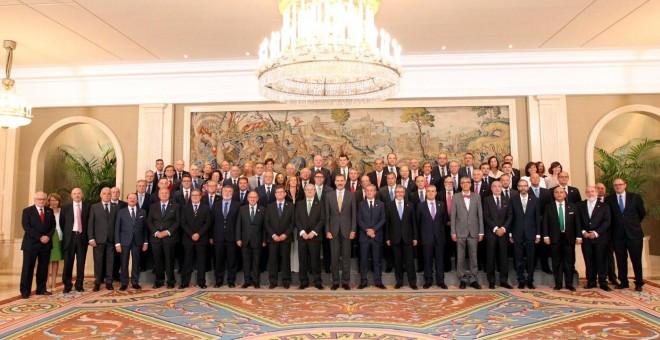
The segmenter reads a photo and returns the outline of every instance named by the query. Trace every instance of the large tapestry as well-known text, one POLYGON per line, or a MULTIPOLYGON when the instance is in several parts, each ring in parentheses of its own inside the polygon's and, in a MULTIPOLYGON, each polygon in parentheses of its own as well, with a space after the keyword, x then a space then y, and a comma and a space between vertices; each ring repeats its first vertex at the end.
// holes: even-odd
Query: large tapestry
POLYGON ((448 153, 449 159, 462 160, 463 153, 469 151, 474 154, 476 163, 496 154, 500 159, 506 154, 511 153, 510 112, 509 106, 454 106, 449 107, 412 107, 357 109, 242 111, 190 112, 190 161, 200 166, 209 161, 215 169, 224 160, 240 165, 249 160, 256 161, 273 158, 276 165, 282 166, 290 162, 301 168, 311 165, 314 155, 322 155, 328 168, 333 169, 340 154, 348 154, 353 166, 368 172, 375 158, 385 158, 388 153, 397 153, 399 165, 406 164, 411 159, 434 161, 440 152, 448 153))

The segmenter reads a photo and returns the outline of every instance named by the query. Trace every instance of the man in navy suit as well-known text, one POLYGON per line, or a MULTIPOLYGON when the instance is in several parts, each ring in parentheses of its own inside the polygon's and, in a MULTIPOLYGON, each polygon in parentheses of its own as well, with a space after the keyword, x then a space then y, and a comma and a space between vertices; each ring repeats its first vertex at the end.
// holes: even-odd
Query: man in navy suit
MULTIPOLYGON (((209 237, 212 218, 210 208, 206 205, 201 204, 201 191, 198 189, 193 189, 190 195, 190 202, 181 208, 181 218, 182 242, 184 257, 184 261, 181 267, 181 282, 179 288, 182 289, 188 288, 191 278, 193 267, 196 269, 196 277, 198 286, 202 289, 206 289, 206 258, 209 242, 209 237)), ((221 205, 217 204, 215 210, 221 205)))
POLYGON ((414 290, 418 289, 416 283, 416 274, 413 257, 413 250, 419 240, 415 212, 412 203, 405 201, 405 190, 402 186, 397 185, 395 191, 395 199, 386 204, 386 219, 387 219, 385 236, 387 245, 392 247, 394 259, 395 275, 396 282, 395 289, 403 287, 403 274, 404 266, 407 273, 409 287, 414 290))
POLYGON ((269 289, 277 288, 278 278, 278 266, 282 273, 282 284, 285 289, 290 288, 291 278, 291 266, 290 262, 291 256, 291 245, 293 237, 294 221, 294 204, 285 200, 286 192, 283 186, 277 186, 275 189, 275 201, 269 204, 266 209, 265 222, 265 227, 267 235, 269 254, 268 270, 269 274, 269 289))
MULTIPOLYGON (((212 217, 213 225, 211 233, 211 244, 213 244, 215 261, 215 288, 221 287, 224 283, 224 277, 226 272, 227 282, 230 288, 235 287, 235 281, 237 268, 236 257, 237 250, 236 245, 237 236, 236 233, 236 223, 241 205, 240 202, 232 199, 234 193, 232 184, 228 184, 223 187, 222 192, 222 201, 215 205, 212 211, 212 217)), ((247 205, 247 196, 245 200, 247 205)))
POLYGON ((264 184, 256 188, 255 190, 258 195, 259 199, 258 204, 263 207, 267 207, 271 202, 275 201, 275 186, 273 182, 274 180, 274 176, 273 172, 268 171, 263 174, 264 184))
POLYGON ((357 215, 357 222, 359 230, 360 254, 360 260, 361 284, 356 288, 361 289, 367 288, 368 282, 368 260, 369 254, 371 251, 373 262, 373 276, 375 286, 381 289, 387 288, 382 283, 382 269, 381 265, 382 259, 382 247, 386 216, 385 204, 376 199, 376 185, 370 184, 364 189, 366 192, 366 200, 362 200, 358 206, 357 215))
POLYGON ((640 292, 644 283, 642 269, 642 257, 643 239, 644 235, 641 224, 646 214, 643 201, 640 195, 626 191, 627 184, 622 178, 616 178, 613 183, 615 193, 608 196, 605 200, 609 204, 612 220, 611 226, 613 235, 620 284, 614 287, 617 289, 624 289, 629 288, 628 273, 628 265, 627 258, 630 256, 635 278, 635 290, 640 292))
POLYGON ((139 279, 140 272, 139 268, 140 260, 140 252, 146 251, 148 246, 148 238, 145 232, 145 225, 146 215, 143 209, 137 208, 138 196, 134 192, 127 195, 127 207, 120 210, 117 214, 115 229, 115 250, 121 255, 120 278, 120 291, 125 291, 128 286, 129 277, 128 272, 129 259, 132 259, 131 277, 132 288, 140 290, 139 279))
POLYGON ((170 201, 170 190, 167 188, 161 188, 158 193, 159 201, 151 206, 147 221, 152 246, 155 265, 155 277, 154 289, 164 286, 166 276, 167 274, 167 288, 171 289, 175 287, 176 281, 174 274, 174 249, 178 239, 180 224, 180 207, 175 203, 170 201))
POLYGON ((386 186, 386 181, 385 177, 387 173, 383 170, 384 162, 382 158, 374 159, 374 167, 373 165, 374 170, 366 175, 370 178, 371 183, 375 185, 378 188, 386 186))
POLYGON ((555 200, 546 207, 546 211, 543 217, 543 230, 544 242, 550 245, 555 285, 554 289, 559 291, 562 287, 563 282, 569 291, 576 291, 573 282, 575 267, 575 244, 581 244, 581 223, 576 205, 566 201, 567 192, 560 186, 554 188, 553 193, 555 200))
POLYGON ((299 289, 306 289, 309 285, 308 273, 311 272, 315 287, 320 290, 324 289, 322 284, 321 269, 320 247, 323 234, 323 228, 325 221, 325 210, 321 202, 317 199, 315 186, 309 182, 304 189, 306 199, 295 206, 295 224, 299 231, 298 238, 298 253, 300 266, 299 271, 300 285, 299 289))
POLYGON ((448 288, 444 281, 444 250, 446 242, 447 214, 447 209, 444 202, 438 199, 436 201, 437 190, 435 186, 431 185, 426 188, 426 199, 417 206, 417 221, 419 228, 419 237, 422 248, 424 260, 424 274, 425 282, 423 286, 424 290, 430 288, 433 282, 433 268, 435 268, 436 285, 444 290, 448 288))
POLYGON ((587 284, 584 289, 596 288, 597 278, 601 289, 608 291, 612 290, 608 287, 605 266, 605 260, 606 250, 609 244, 608 230, 611 222, 611 216, 609 206, 602 202, 598 201, 598 195, 595 186, 588 186, 585 191, 587 199, 578 203, 578 206, 582 223, 582 249, 586 270, 587 284))
POLYGON ((240 167, 235 165, 231 167, 230 173, 230 177, 225 179, 224 180, 222 184, 223 184, 223 186, 227 185, 231 185, 234 189, 234 191, 238 191, 238 180, 240 177, 240 167))
POLYGON ((50 261, 50 255, 52 247, 52 237, 56 228, 56 222, 53 212, 50 208, 45 206, 47 202, 47 195, 43 192, 36 192, 34 198, 34 205, 24 209, 22 215, 22 226, 25 232, 22 243, 21 248, 23 252, 23 264, 21 273, 20 288, 21 297, 25 299, 29 298, 32 285, 35 264, 37 265, 36 284, 36 295, 52 295, 52 293, 47 291, 46 287, 48 272, 48 265, 50 261))
POLYGON ((240 206, 247 205, 247 194, 250 192, 249 187, 248 178, 244 177, 242 177, 238 179, 238 189, 233 192, 233 200, 238 201, 240 205, 240 206))
POLYGON ((253 284, 255 289, 260 289, 260 267, 259 263, 260 259, 261 249, 266 246, 266 235, 264 227, 265 215, 265 209, 257 204, 259 199, 258 195, 254 190, 248 194, 248 205, 241 207, 239 213, 236 224, 236 230, 237 244, 242 250, 243 263, 244 283, 241 287, 246 288, 253 284))
MULTIPOLYGON (((575 204, 583 200, 582 199, 579 190, 575 187, 568 185, 569 179, 569 173, 563 171, 558 174, 558 178, 559 186, 563 188, 567 194, 566 201, 575 204)), ((553 189, 555 188, 551 188, 551 190, 553 189)))
POLYGON ((486 267, 487 277, 489 284, 489 289, 495 289, 495 261, 499 262, 500 282, 500 286, 509 289, 513 288, 508 282, 508 256, 507 252, 508 244, 508 240, 507 233, 510 229, 512 221, 512 209, 510 200, 502 195, 502 186, 500 181, 494 181, 491 187, 492 191, 492 195, 484 198, 483 203, 484 228, 486 243, 486 267))
POLYGON ((518 284, 518 289, 524 289, 526 283, 529 289, 535 289, 534 283, 534 260, 535 244, 540 243, 541 232, 540 199, 529 193, 529 183, 526 181, 519 181, 518 186, 519 194, 511 196, 510 200, 512 208, 513 220, 509 234, 510 242, 514 243, 514 255, 518 284), (527 277, 525 278, 524 273, 526 269, 527 277))

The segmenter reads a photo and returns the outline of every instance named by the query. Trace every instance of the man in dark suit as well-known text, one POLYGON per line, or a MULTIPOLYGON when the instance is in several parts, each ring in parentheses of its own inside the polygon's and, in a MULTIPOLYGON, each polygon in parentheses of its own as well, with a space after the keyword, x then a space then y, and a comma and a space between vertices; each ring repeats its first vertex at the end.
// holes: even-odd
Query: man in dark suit
POLYGON ((170 191, 166 188, 161 188, 158 193, 159 201, 151 206, 147 221, 154 259, 155 265, 155 276, 154 289, 162 287, 165 282, 165 275, 167 275, 167 288, 171 289, 175 287, 176 281, 174 274, 174 249, 179 237, 180 220, 180 208, 178 204, 170 201, 170 191))
MULTIPOLYGON (((338 165, 331 173, 330 183, 333 187, 334 189, 334 180, 336 175, 339 174, 343 174, 347 180, 348 182, 349 174, 349 161, 350 163, 348 156, 344 154, 340 154, 337 161, 338 165)), ((350 189, 350 186, 347 187, 350 189)))
POLYGON ((348 172, 348 177, 347 186, 348 190, 355 194, 358 190, 362 189, 362 183, 360 182, 360 178, 358 169, 354 168, 350 168, 348 172))
POLYGON ((393 173, 394 173, 396 180, 400 177, 399 173, 400 169, 397 166, 397 155, 394 153, 389 153, 386 158, 387 158, 387 163, 383 170, 384 174, 393 173))
POLYGON ((222 184, 223 184, 223 186, 227 185, 231 185, 233 187, 234 191, 238 191, 238 180, 240 177, 240 172, 241 170, 239 166, 235 165, 231 167, 230 173, 230 177, 225 179, 224 180, 222 184))
POLYGON ((155 178, 156 176, 154 172, 148 169, 145 173, 145 178, 146 192, 150 194, 154 193, 157 189, 158 187, 157 182, 158 184, 158 179, 155 178))
POLYGON ((147 251, 148 239, 144 224, 147 216, 144 211, 137 206, 138 196, 134 193, 130 193, 127 197, 127 207, 119 210, 117 214, 115 229, 115 249, 121 256, 120 279, 120 291, 125 291, 128 286, 129 277, 128 273, 129 265, 129 259, 132 259, 131 277, 130 275, 132 287, 137 290, 141 289, 139 283, 140 269, 139 271, 140 257, 140 252, 147 251))
POLYGON ((221 201, 222 197, 217 191, 217 182, 213 180, 206 181, 207 193, 203 195, 200 202, 203 204, 208 205, 212 212, 215 203, 221 201))
MULTIPOLYGON (((543 217, 546 205, 554 200, 550 190, 545 188, 540 187, 540 176, 537 172, 530 175, 530 181, 531 185, 529 189, 530 193, 540 200, 540 212, 541 218, 543 217)), ((550 254, 549 246, 542 242, 538 242, 535 246, 535 264, 537 259, 539 260, 543 273, 552 274, 549 263, 549 252, 550 254)))
POLYGON ((474 169, 472 172, 472 180, 471 191, 477 193, 483 200, 489 196, 493 194, 491 190, 490 185, 483 182, 483 173, 481 169, 474 169))
POLYGON ((518 186, 519 194, 514 195, 510 198, 512 209, 513 219, 509 235, 510 241, 514 246, 514 255, 518 284, 518 289, 524 289, 526 283, 529 289, 535 289, 534 283, 534 260, 535 244, 540 243, 541 235, 541 230, 540 199, 529 193, 529 183, 526 181, 519 181, 518 186), (525 279, 524 273, 526 269, 527 276, 525 279))
POLYGON ((312 274, 314 284, 317 289, 323 290, 321 271, 321 263, 320 252, 321 240, 323 236, 323 226, 325 222, 325 210, 322 204, 316 197, 316 190, 314 185, 310 183, 304 188, 305 200, 295 205, 295 224, 299 231, 298 238, 298 245, 300 289, 304 289, 309 286, 308 272, 312 274))
POLYGON ((150 195, 149 206, 150 207, 154 204, 159 202, 160 198, 158 193, 161 188, 168 188, 169 184, 169 181, 165 178, 161 178, 157 183, 157 187, 155 191, 150 195))
MULTIPOLYGON (((316 196, 321 204, 325 204, 325 198, 328 193, 332 192, 331 186, 326 185, 326 178, 322 171, 316 171, 313 176, 316 192, 316 196)), ((322 237, 322 259, 324 268, 326 273, 330 273, 331 261, 331 253, 330 248, 331 248, 329 239, 322 237)))
MULTIPOLYGON (((489 289, 495 289, 495 261, 499 262, 500 286, 509 289, 513 288, 508 282, 508 237, 507 233, 510 229, 512 221, 512 208, 510 200, 508 198, 501 196, 502 189, 501 182, 495 180, 492 184, 492 195, 483 199, 484 228, 486 243, 486 265, 487 279, 489 283, 489 289)), ((525 204, 525 210, 528 204, 525 204)))
POLYGON ((441 184, 443 179, 441 177, 437 176, 432 173, 432 167, 430 162, 424 162, 422 166, 422 174, 420 175, 424 176, 425 182, 425 187, 431 185, 433 185, 437 187, 441 184))
POLYGON ((430 288, 433 283, 433 268, 435 268, 436 285, 444 290, 448 288, 444 281, 444 249, 446 242, 447 216, 447 210, 445 204, 442 200, 436 199, 437 191, 435 186, 428 186, 426 189, 426 198, 422 203, 417 205, 417 223, 419 227, 419 238, 424 259, 423 264, 425 282, 423 286, 424 290, 430 288))
POLYGON ((387 245, 392 247, 394 262, 396 284, 395 289, 403 287, 403 270, 405 266, 408 278, 408 282, 411 289, 416 290, 416 273, 413 258, 413 250, 419 240, 415 212, 412 203, 405 201, 405 190, 402 186, 397 185, 395 191, 395 199, 386 204, 387 213, 386 234, 385 236, 387 245))
POLYGON ((312 174, 316 174, 319 170, 323 173, 325 182, 324 181, 324 185, 326 185, 330 187, 332 187, 331 180, 331 174, 330 170, 329 170, 323 166, 324 164, 324 159, 322 155, 315 155, 313 159, 313 163, 314 163, 313 167, 310 168, 312 174))
POLYGON ((185 206, 190 201, 192 190, 192 180, 189 174, 185 174, 180 181, 180 189, 172 193, 174 200, 181 208, 185 206))
POLYGON ((256 289, 260 288, 260 267, 259 263, 260 259, 261 249, 266 246, 266 235, 264 227, 265 215, 265 209, 257 204, 259 199, 258 195, 254 190, 248 194, 248 205, 241 207, 236 222, 236 230, 237 244, 242 250, 243 263, 244 283, 241 288, 247 288, 253 284, 256 289))
POLYGON ((366 175, 370 178, 370 182, 378 188, 380 188, 387 185, 385 178, 386 173, 383 168, 384 166, 384 162, 381 157, 374 160, 373 170, 366 175))
POLYGON ((408 193, 409 201, 412 202, 415 207, 421 202, 424 202, 426 199, 426 180, 422 174, 415 179, 415 188, 408 193))
POLYGON ((72 276, 74 261, 76 261, 76 272, 77 276, 75 284, 75 288, 77 292, 83 292, 84 273, 88 246, 88 229, 87 224, 89 217, 90 203, 83 201, 83 191, 79 188, 74 188, 71 192, 72 203, 63 207, 60 216, 60 224, 63 236, 61 241, 64 260, 64 267, 62 276, 62 280, 64 285, 64 293, 69 293, 72 289, 72 276))
MULTIPOLYGON (((619 284, 617 277, 615 261, 614 256, 614 240, 612 236, 612 228, 611 224, 607 231, 609 243, 605 252, 605 267, 606 273, 608 277, 609 283, 615 286, 619 284)), ((607 195, 607 189, 604 184, 599 182, 595 186, 598 196, 597 200, 602 203, 604 203, 609 207, 605 199, 607 195)))
POLYGON ((443 184, 442 188, 437 195, 437 199, 443 202, 447 210, 447 225, 445 229, 446 243, 444 249, 444 269, 445 273, 450 272, 452 268, 452 263, 451 258, 454 257, 454 262, 456 262, 456 253, 457 249, 455 242, 448 242, 451 238, 451 208, 454 194, 455 194, 453 187, 453 179, 446 175, 442 180, 443 184))
POLYGON ((282 273, 282 284, 285 289, 290 288, 291 278, 291 265, 290 261, 291 251, 291 243, 293 238, 294 220, 294 204, 285 200, 286 192, 283 186, 277 186, 275 189, 275 201, 269 204, 266 209, 265 222, 265 226, 268 243, 269 255, 268 269, 269 275, 269 290, 278 286, 278 266, 282 273))
POLYGON ((346 178, 340 174, 335 177, 335 184, 336 190, 326 194, 325 200, 326 218, 325 230, 326 232, 326 238, 330 240, 331 256, 332 278, 333 283, 331 287, 332 291, 338 289, 340 281, 340 268, 342 273, 341 278, 342 287, 346 290, 350 290, 350 273, 351 241, 355 238, 357 229, 356 222, 356 205, 354 195, 345 189, 346 178))
POLYGON ((509 154, 508 154, 503 157, 503 163, 507 162, 512 165, 511 166, 512 180, 514 179, 517 181, 512 181, 512 185, 515 185, 517 188, 517 182, 521 177, 521 173, 519 169, 515 168, 513 168, 513 156, 509 154))
MULTIPOLYGON (((120 188, 116 187, 111 187, 111 204, 117 204, 117 211, 118 211, 128 206, 127 202, 121 200, 121 192, 120 188)), ((119 273, 121 262, 121 254, 115 251, 113 253, 114 255, 112 273, 112 277, 114 281, 119 281, 120 277, 119 273)))
POLYGON ((249 188, 248 179, 245 177, 241 177, 238 181, 238 189, 233 192, 233 197, 231 198, 235 201, 239 202, 240 206, 246 205, 248 204, 247 199, 247 195, 250 191, 249 188))
MULTIPOLYGON (((566 201, 569 203, 577 203, 583 200, 582 199, 579 191, 577 188, 568 185, 569 177, 569 173, 563 171, 558 174, 559 187, 561 187, 565 190, 567 194, 566 201)), ((554 188, 551 188, 552 192, 554 188)))
POLYGON ((437 158, 437 166, 432 167, 432 175, 436 178, 440 180, 442 180, 449 174, 448 163, 448 157, 446 153, 440 153, 437 158))
POLYGON ((515 189, 517 186, 518 181, 520 180, 520 176, 515 174, 513 170, 512 164, 507 162, 503 162, 501 167, 503 174, 507 174, 509 177, 510 181, 508 187, 501 179, 501 175, 500 178, 501 183, 502 181, 503 187, 503 191, 505 195, 506 196, 507 196, 506 191, 508 189, 515 189))
POLYGON ((36 280, 36 295, 52 295, 52 293, 47 291, 46 287, 48 272, 48 265, 50 261, 50 255, 52 248, 52 237, 56 228, 56 222, 53 212, 50 208, 45 206, 47 202, 47 195, 43 192, 36 192, 34 198, 34 205, 24 209, 22 213, 22 226, 25 232, 22 243, 21 248, 23 252, 23 262, 20 283, 20 292, 23 299, 29 298, 31 290, 34 273, 35 264, 37 265, 36 280))
POLYGON ((588 289, 597 287, 596 283, 597 278, 601 289, 608 291, 612 290, 608 287, 605 266, 605 252, 608 246, 608 231, 611 221, 611 216, 609 207, 604 203, 598 201, 598 195, 595 186, 588 186, 585 191, 587 199, 578 203, 579 210, 582 228, 581 232, 582 236, 582 251, 586 269, 587 285, 583 288, 588 289))
POLYGON ((258 204, 263 207, 267 207, 269 204, 275 200, 275 186, 273 182, 274 178, 273 172, 266 171, 263 176, 264 180, 264 184, 263 184, 255 189, 256 193, 258 194, 259 200, 258 204))
POLYGON ((358 207, 357 214, 357 222, 359 230, 360 254, 360 264, 361 282, 357 289, 363 289, 367 287, 368 283, 368 259, 370 252, 373 260, 373 277, 375 286, 381 289, 387 288, 383 285, 381 276, 382 272, 381 264, 382 256, 381 248, 384 238, 384 232, 386 220, 386 213, 385 204, 375 199, 376 195, 376 186, 370 183, 364 190, 366 191, 366 200, 362 200, 358 207))
MULTIPOLYGON (((492 193, 490 185, 483 182, 483 173, 481 169, 477 168, 471 171, 471 178, 472 182, 470 190, 480 196, 482 200, 482 204, 492 193)), ((482 242, 478 243, 478 250, 477 254, 478 258, 478 267, 480 271, 487 267, 487 256, 495 254, 488 251, 488 242, 494 234, 488 232, 488 228, 485 229, 485 236, 486 242, 482 242)), ((506 241, 506 235, 505 234, 496 237, 505 239, 504 244, 505 249, 509 245, 506 241)), ((489 282, 489 286, 493 286, 495 284, 489 282)), ((502 285, 502 287, 508 287, 508 282, 507 285, 502 285)), ((508 264, 508 259, 504 263, 508 264)), ((492 256, 488 258, 492 260, 492 256)), ((507 282, 506 280, 501 283, 507 282)))
POLYGON ((381 202, 387 203, 393 201, 395 196, 395 189, 397 185, 397 176, 393 173, 389 173, 386 175, 386 181, 387 185, 379 188, 378 195, 381 202))
MULTIPOLYGON (((459 289, 465 289, 471 280, 470 286, 476 289, 481 289, 477 276, 477 244, 482 241, 484 236, 483 213, 481 199, 478 194, 470 193, 471 181, 469 178, 465 177, 460 180, 462 191, 453 196, 451 210, 451 236, 453 241, 457 243, 457 274, 460 281, 459 289), (465 272, 465 260, 466 250, 468 253, 470 269, 470 274, 465 272)), ((452 168, 450 164, 450 173, 452 168)))
MULTIPOLYGON (((138 208, 143 210, 145 218, 148 217, 151 197, 151 192, 147 190, 147 184, 146 180, 138 180, 136 183, 137 205, 138 208)), ((147 244, 147 250, 143 252, 140 256, 140 271, 146 271, 148 266, 153 266, 153 260, 151 254, 150 246, 147 244)), ((144 232, 148 239, 148 233, 146 229, 146 223, 143 224, 145 230, 144 232)))
POLYGON ((200 171, 198 167, 194 164, 192 164, 189 169, 192 182, 192 188, 194 189, 198 189, 202 190, 205 180, 200 175, 200 171))
POLYGON ((189 172, 184 170, 185 166, 185 162, 182 160, 176 160, 174 164, 175 174, 175 178, 180 182, 184 175, 190 175, 190 173, 189 172))
POLYGON ((466 177, 470 178, 474 177, 472 175, 475 169, 474 166, 474 157, 472 153, 468 152, 464 154, 464 166, 459 169, 459 177, 466 177))
POLYGON ((642 261, 643 239, 644 235, 641 224, 646 214, 643 201, 640 195, 626 191, 627 184, 622 178, 616 178, 613 183, 615 193, 608 196, 605 201, 609 204, 612 220, 611 226, 614 242, 619 279, 620 284, 614 287, 617 289, 624 289, 629 288, 628 273, 628 263, 627 259, 629 255, 632 264, 635 278, 635 290, 641 293, 643 284, 642 261))
MULTIPOLYGON (((236 242, 237 238, 236 231, 236 224, 239 213, 240 207, 243 206, 239 201, 233 199, 234 195, 232 184, 223 187, 222 192, 222 202, 219 201, 214 207, 212 213, 213 228, 211 234, 211 240, 213 245, 215 261, 215 288, 221 287, 224 283, 225 272, 227 277, 227 282, 230 288, 235 287, 235 281, 237 268, 236 257, 237 253, 236 242)), ((245 201, 247 205, 247 195, 246 194, 245 201)), ((243 184, 247 183, 244 179, 243 184)))
POLYGON ((456 161, 450 161, 449 164, 449 172, 448 176, 452 178, 454 185, 454 189, 457 193, 461 191, 460 179, 462 178, 459 173, 459 168, 460 170, 459 163, 456 161))
POLYGON ((410 178, 410 170, 408 166, 404 165, 399 168, 399 173, 398 171, 399 176, 397 178, 397 184, 399 184, 403 186, 406 190, 406 197, 404 198, 408 199, 408 194, 416 187, 414 182, 414 178, 410 178))
MULTIPOLYGON (((184 261, 181 267, 181 282, 179 288, 184 289, 188 287, 190 283, 193 267, 193 265, 196 270, 197 285, 202 289, 206 289, 206 256, 209 243, 209 237, 212 220, 211 212, 210 208, 206 205, 201 204, 201 198, 202 194, 199 189, 193 189, 190 198, 190 202, 183 207, 181 213, 181 219, 182 241, 184 256, 184 261)), ((220 206, 216 205, 215 210, 220 206)), ((186 174, 183 179, 187 178, 186 174)))
POLYGON ((550 245, 552 260, 555 285, 554 290, 560 290, 563 282, 568 290, 575 291, 573 283, 575 268, 575 244, 581 244, 581 235, 578 234, 582 227, 576 205, 566 201, 566 191, 559 186, 554 188, 553 195, 555 200, 548 205, 543 220, 543 230, 544 242, 550 245))
POLYGON ((114 230, 118 208, 117 204, 111 204, 111 189, 106 187, 102 189, 100 194, 101 202, 93 204, 90 209, 88 224, 88 229, 89 245, 93 247, 94 270, 95 281, 93 291, 99 291, 101 283, 105 280, 106 290, 113 290, 112 280, 112 272, 114 260, 115 246, 114 238, 115 234, 114 230))

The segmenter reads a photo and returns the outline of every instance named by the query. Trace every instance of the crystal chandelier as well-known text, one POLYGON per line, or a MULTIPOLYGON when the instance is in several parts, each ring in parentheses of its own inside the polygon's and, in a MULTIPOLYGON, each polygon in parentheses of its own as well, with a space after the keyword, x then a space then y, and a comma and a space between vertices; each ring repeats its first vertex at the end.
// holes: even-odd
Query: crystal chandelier
POLYGON ((374 17, 380 5, 380 0, 280 0, 279 9, 283 17, 282 30, 272 33, 270 40, 265 38, 259 49, 259 66, 257 70, 260 93, 267 98, 281 102, 304 104, 336 104, 343 105, 384 100, 397 94, 401 75, 400 57, 402 49, 398 42, 382 29, 378 31, 374 23, 374 17))
POLYGON ((13 86, 15 81, 11 77, 11 72, 13 57, 13 51, 16 47, 16 41, 5 40, 3 46, 7 50, 6 73, 6 77, 2 81, 2 85, 0 91, 0 127, 4 129, 11 128, 15 128, 29 124, 32 118, 31 112, 31 108, 26 105, 23 97, 17 94, 13 86))

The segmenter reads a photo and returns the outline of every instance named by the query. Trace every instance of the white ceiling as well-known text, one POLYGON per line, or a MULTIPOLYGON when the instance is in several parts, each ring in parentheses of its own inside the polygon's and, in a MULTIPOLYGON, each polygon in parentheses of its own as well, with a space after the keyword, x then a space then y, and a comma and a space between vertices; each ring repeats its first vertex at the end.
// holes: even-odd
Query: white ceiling
MULTIPOLYGON (((18 67, 47 66, 65 66, 182 61, 187 54, 189 60, 223 60, 254 59, 260 42, 282 25, 276 0, 27 0, 0 0, 0 39, 16 40, 18 44, 13 63, 18 67)), ((376 19, 377 26, 385 29, 402 44, 405 55, 452 53, 471 53, 513 51, 537 51, 561 49, 578 50, 642 50, 660 47, 660 0, 384 0, 376 19)))

